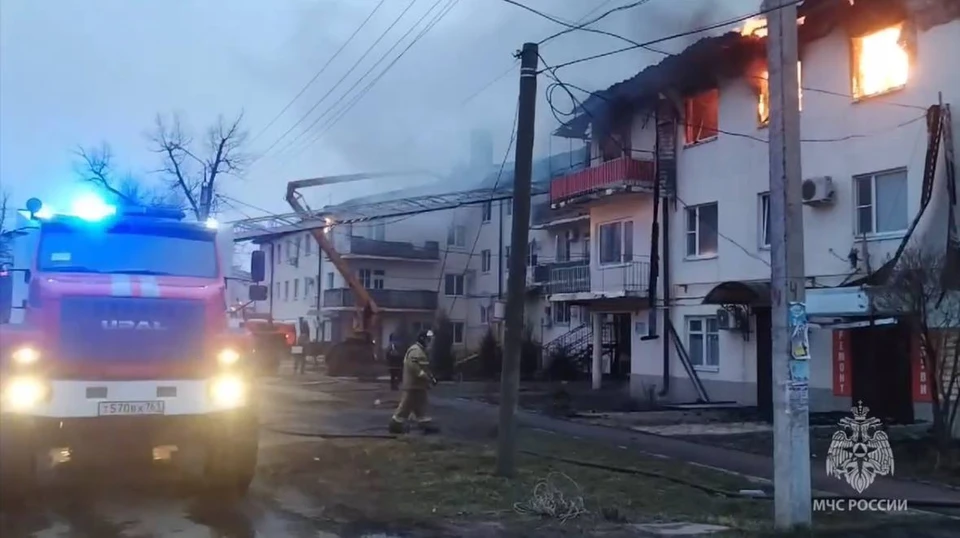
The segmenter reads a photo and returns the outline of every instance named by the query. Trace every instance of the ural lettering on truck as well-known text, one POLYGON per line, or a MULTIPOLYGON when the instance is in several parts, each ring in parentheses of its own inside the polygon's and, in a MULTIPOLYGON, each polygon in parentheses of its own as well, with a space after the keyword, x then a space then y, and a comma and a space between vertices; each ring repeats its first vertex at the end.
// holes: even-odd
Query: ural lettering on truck
MULTIPOLYGON (((217 495, 245 493, 252 479, 257 460, 258 428, 255 386, 249 357, 251 348, 244 333, 228 327, 226 308, 226 253, 219 252, 216 223, 185 222, 182 211, 113 207, 96 198, 85 198, 66 213, 58 213, 32 199, 26 210, 35 226, 29 231, 33 247, 29 265, 11 269, 29 287, 22 324, 0 325, 0 489, 5 499, 20 498, 31 489, 38 462, 51 465, 100 455, 110 464, 130 458, 155 459, 158 447, 177 447, 168 454, 201 454, 205 461, 201 479, 217 495)), ((261 252, 252 260, 254 282, 263 281, 263 261, 261 252)), ((266 289, 254 284, 250 290, 252 300, 262 300, 266 289)))

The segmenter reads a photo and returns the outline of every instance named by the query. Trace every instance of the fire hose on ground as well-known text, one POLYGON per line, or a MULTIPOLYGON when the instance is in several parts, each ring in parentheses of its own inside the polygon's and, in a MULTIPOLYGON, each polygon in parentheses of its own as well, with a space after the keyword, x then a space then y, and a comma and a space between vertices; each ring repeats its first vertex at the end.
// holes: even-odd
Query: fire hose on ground
MULTIPOLYGON (((665 481, 692 488, 711 495, 733 499, 765 501, 772 501, 775 497, 760 490, 745 490, 735 491, 712 487, 662 473, 634 468, 617 466, 546 454, 528 450, 520 450, 521 454, 576 466, 616 473, 647 477, 665 481)), ((398 439, 402 435, 384 434, 314 432, 296 431, 267 425, 264 429, 276 433, 300 437, 335 440, 340 439, 379 439, 383 440, 398 439)), ((960 501, 941 499, 896 499, 906 501, 907 506, 912 508, 943 509, 960 509, 960 501)), ((813 495, 812 500, 836 500, 847 498, 837 495, 813 495)), ((871 497, 856 497, 857 501, 872 502, 890 500, 871 497)))

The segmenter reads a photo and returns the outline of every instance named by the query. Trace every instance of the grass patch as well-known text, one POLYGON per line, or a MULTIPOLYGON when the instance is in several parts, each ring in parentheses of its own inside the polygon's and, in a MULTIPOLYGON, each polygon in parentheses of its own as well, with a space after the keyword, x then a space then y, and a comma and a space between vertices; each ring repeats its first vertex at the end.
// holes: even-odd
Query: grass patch
MULTIPOLYGON (((496 456, 491 445, 455 443, 442 438, 413 436, 397 440, 347 440, 312 442, 286 446, 282 457, 265 463, 261 475, 266 479, 295 485, 331 504, 324 511, 348 520, 357 518, 386 525, 422 528, 495 521, 525 536, 545 531, 576 534, 588 530, 621 528, 624 524, 683 521, 711 523, 732 527, 738 535, 747 536, 768 530, 773 508, 770 501, 735 499, 715 495, 666 479, 592 469, 521 454, 518 460, 518 475, 512 480, 494 476, 496 456), (581 501, 586 513, 565 522, 515 509, 528 504, 538 484, 553 484, 567 501, 581 501)), ((537 432, 523 432, 520 448, 544 454, 620 466, 664 475, 723 490, 755 489, 759 486, 737 476, 679 462, 656 458, 593 442, 537 432)), ((882 517, 840 515, 823 517, 818 514, 817 526, 857 528, 882 522, 882 517)))

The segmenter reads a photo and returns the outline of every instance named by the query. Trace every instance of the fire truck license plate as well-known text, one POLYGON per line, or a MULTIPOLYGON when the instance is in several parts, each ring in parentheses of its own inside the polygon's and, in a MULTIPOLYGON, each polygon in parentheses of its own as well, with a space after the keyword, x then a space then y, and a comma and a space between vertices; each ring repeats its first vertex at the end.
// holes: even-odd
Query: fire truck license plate
POLYGON ((303 347, 301 346, 292 346, 291 351, 292 353, 297 354, 303 353, 303 347))
POLYGON ((98 413, 101 416, 108 416, 151 415, 163 415, 165 410, 163 401, 148 401, 144 402, 100 402, 98 413))

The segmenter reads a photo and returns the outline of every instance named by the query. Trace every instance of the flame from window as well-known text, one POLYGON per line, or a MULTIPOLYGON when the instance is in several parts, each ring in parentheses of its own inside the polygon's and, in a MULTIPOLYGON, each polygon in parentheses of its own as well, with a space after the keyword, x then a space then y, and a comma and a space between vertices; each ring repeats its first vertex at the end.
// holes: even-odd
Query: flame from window
POLYGON ((858 98, 872 96, 904 86, 907 82, 909 75, 909 54, 900 40, 903 24, 899 24, 853 39, 854 74, 853 74, 854 96, 858 98))
MULTIPOLYGON (((769 73, 766 69, 758 77, 759 83, 758 114, 759 124, 764 125, 769 121, 770 115, 769 73)), ((799 107, 802 111, 802 64, 798 61, 797 66, 799 107)))

